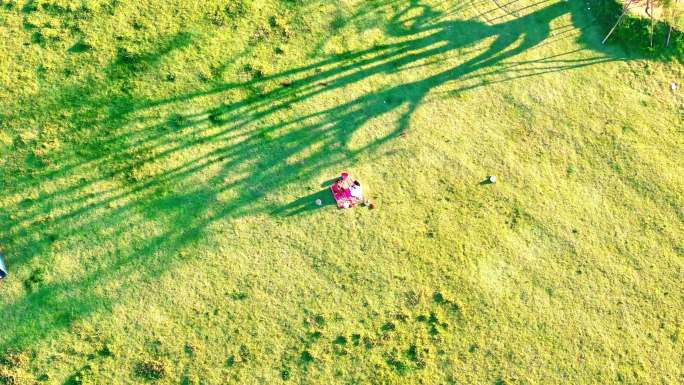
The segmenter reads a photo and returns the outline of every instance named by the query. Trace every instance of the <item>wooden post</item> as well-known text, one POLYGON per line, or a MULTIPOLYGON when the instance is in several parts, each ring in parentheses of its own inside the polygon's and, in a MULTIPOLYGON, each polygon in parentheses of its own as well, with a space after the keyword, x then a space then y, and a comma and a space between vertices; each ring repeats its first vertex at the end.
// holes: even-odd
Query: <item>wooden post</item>
POLYGON ((665 46, 668 47, 670 42, 671 36, 676 20, 677 13, 679 4, 679 0, 675 0, 673 5, 671 5, 671 12, 669 24, 670 24, 668 32, 666 39, 665 46))
POLYGON ((622 13, 614 25, 606 36, 602 42, 602 44, 606 44, 605 43, 612 34, 618 25, 629 9, 629 8, 634 1, 635 0, 630 0, 630 1, 626 3, 623 7, 623 11, 622 13))

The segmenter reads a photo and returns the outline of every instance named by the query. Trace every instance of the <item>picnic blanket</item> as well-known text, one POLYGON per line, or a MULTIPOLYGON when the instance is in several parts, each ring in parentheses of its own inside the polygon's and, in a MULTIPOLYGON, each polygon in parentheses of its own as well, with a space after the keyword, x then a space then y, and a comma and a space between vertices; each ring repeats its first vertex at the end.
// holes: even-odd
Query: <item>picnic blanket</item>
POLYGON ((351 193, 349 189, 338 188, 337 184, 333 184, 330 188, 338 208, 347 208, 351 207, 355 204, 352 198, 351 193))
POLYGON ((344 186, 344 183, 349 183, 347 182, 349 175, 347 172, 343 172, 340 177, 330 187, 333 197, 336 202, 338 208, 342 209, 346 208, 350 208, 356 205, 357 201, 351 194, 349 186, 344 186))

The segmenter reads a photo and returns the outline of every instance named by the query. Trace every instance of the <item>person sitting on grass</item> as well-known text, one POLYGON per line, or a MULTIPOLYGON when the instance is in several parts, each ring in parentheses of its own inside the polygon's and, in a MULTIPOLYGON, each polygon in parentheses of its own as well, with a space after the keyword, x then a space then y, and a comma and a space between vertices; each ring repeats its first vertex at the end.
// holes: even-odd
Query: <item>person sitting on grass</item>
POLYGON ((336 182, 333 184, 332 189, 335 194, 343 194, 348 188, 345 178, 339 177, 336 182))
POLYGON ((355 180, 352 184, 349 189, 350 191, 351 199, 355 201, 356 202, 361 202, 363 199, 363 194, 361 185, 359 181, 355 180))

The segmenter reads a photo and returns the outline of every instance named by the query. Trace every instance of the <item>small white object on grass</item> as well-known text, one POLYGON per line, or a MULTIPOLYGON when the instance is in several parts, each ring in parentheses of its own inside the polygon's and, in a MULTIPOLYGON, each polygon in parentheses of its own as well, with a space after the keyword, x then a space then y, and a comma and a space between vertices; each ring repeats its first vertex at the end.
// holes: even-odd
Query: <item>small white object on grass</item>
POLYGON ((677 90, 678 86, 676 82, 671 82, 670 86, 671 90, 672 91, 673 91, 677 90))
POLYGON ((321 206, 322 205, 322 201, 321 199, 317 199, 316 198, 315 203, 317 206, 321 206))
POLYGON ((496 183, 497 179, 496 176, 489 176, 488 179, 489 183, 493 183, 492 184, 496 183))

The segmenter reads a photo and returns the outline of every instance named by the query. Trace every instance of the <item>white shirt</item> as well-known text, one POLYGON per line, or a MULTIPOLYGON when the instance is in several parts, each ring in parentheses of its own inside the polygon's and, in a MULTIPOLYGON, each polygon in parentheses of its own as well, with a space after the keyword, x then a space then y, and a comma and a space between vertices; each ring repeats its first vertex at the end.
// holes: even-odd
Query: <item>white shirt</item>
POLYGON ((361 186, 358 186, 354 184, 352 184, 350 188, 350 192, 351 196, 357 199, 361 200, 363 195, 361 186))

